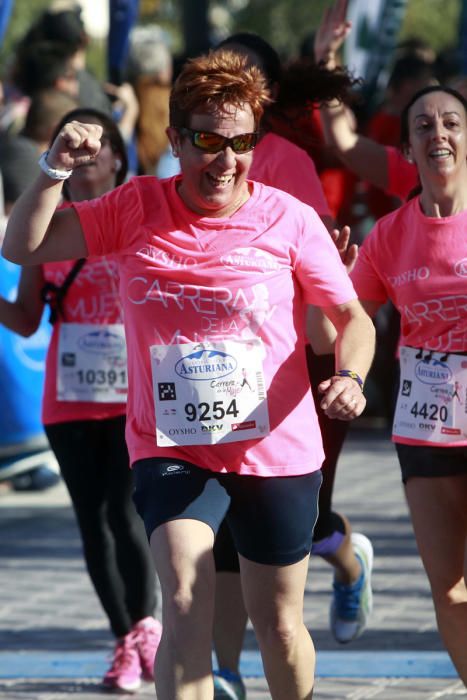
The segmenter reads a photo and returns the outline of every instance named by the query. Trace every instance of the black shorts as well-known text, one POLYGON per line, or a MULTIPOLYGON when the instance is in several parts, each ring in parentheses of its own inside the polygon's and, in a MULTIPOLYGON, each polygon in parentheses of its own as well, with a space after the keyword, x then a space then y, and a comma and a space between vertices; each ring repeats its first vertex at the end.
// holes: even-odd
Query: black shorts
POLYGON ((133 466, 135 487, 134 496, 136 507, 144 522, 148 538, 159 525, 174 519, 194 519, 207 523, 216 535, 222 519, 226 517, 238 552, 245 558, 260 564, 285 565, 296 563, 308 555, 311 549, 313 530, 317 517, 317 505, 322 476, 319 470, 309 474, 290 477, 263 477, 239 475, 234 473, 216 473, 181 460, 168 460, 160 458, 138 460, 133 466))
POLYGON ((467 446, 455 447, 442 447, 423 445, 409 445, 396 443, 396 448, 401 469, 402 475, 402 480, 405 484, 412 477, 420 477, 433 478, 447 476, 452 476, 462 474, 467 474, 467 446))

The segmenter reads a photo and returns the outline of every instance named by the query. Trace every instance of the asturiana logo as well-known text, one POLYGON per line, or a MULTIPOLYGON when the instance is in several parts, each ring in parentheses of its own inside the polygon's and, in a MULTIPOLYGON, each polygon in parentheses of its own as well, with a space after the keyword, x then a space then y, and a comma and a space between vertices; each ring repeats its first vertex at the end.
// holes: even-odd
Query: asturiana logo
POLYGON ((234 372, 237 367, 237 362, 235 358, 227 353, 218 350, 204 349, 195 351, 177 361, 175 365, 175 371, 181 378, 198 381, 207 381, 224 377, 234 372))
POLYGON ((278 260, 271 254, 263 250, 249 247, 239 248, 221 256, 220 262, 228 268, 237 269, 247 269, 258 270, 268 272, 278 270, 280 267, 278 260))
POLYGON ((124 350, 125 346, 124 340, 118 335, 105 330, 98 330, 89 333, 79 338, 78 345, 83 351, 91 353, 106 355, 110 353, 120 352, 124 350))
POLYGON ((454 270, 456 275, 463 278, 467 277, 467 258, 463 258, 455 263, 454 270))
POLYGON ((439 385, 446 384, 452 379, 452 372, 448 366, 443 363, 436 362, 436 364, 428 363, 422 360, 423 361, 418 362, 415 369, 415 374, 418 380, 425 384, 434 385, 439 385))

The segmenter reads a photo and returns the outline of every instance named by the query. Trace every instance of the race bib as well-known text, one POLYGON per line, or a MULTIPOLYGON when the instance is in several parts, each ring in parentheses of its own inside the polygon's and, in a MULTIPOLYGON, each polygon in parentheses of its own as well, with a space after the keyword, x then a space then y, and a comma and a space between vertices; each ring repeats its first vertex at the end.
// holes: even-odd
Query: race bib
POLYGON ((400 366, 401 378, 393 429, 393 436, 409 438, 427 443, 440 445, 448 443, 463 442, 467 441, 467 356, 434 352, 407 347, 400 347, 400 366))
POLYGON ((110 324, 106 325, 92 324, 62 323, 60 328, 57 369, 57 400, 108 403, 125 403, 127 398, 127 357, 123 324, 110 324))
POLYGON ((155 345, 150 347, 156 422, 156 441, 159 446, 213 444, 262 438, 269 434, 269 419, 262 362, 263 348, 260 338, 246 341, 225 340, 214 343, 187 343, 167 346, 155 345))

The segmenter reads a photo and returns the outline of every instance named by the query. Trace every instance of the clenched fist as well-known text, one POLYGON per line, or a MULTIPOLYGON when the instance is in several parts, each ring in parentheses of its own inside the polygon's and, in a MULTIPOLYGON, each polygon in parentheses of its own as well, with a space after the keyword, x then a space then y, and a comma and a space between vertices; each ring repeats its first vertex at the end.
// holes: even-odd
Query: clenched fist
POLYGON ((101 147, 101 139, 103 130, 102 125, 82 123, 78 121, 71 121, 62 128, 49 151, 47 161, 50 167, 60 170, 71 170, 90 161, 95 159, 99 152, 101 147))

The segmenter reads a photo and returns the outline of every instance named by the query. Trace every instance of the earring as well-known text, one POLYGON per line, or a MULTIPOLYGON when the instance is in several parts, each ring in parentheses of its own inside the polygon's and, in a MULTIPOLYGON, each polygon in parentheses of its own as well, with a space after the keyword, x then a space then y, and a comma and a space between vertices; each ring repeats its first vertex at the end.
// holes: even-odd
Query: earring
POLYGON ((116 172, 119 172, 121 170, 122 166, 122 162, 120 159, 116 158, 115 161, 115 168, 116 172))

